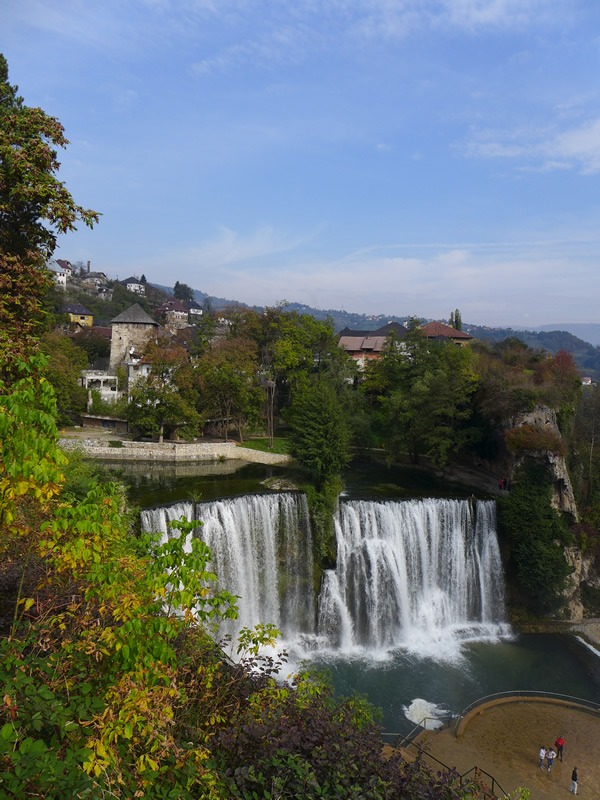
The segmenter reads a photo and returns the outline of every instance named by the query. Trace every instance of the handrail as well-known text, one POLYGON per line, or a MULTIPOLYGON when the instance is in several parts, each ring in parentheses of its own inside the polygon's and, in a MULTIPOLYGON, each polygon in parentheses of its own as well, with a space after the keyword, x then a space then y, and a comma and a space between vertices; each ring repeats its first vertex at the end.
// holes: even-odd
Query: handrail
MULTIPOLYGON (((406 735, 399 734, 383 733, 382 736, 391 736, 395 735, 399 738, 396 743, 396 747, 403 747, 407 748, 411 746, 417 749, 419 755, 424 756, 440 765, 444 770, 456 772, 456 769, 446 764, 434 756, 414 741, 414 738, 420 733, 427 729, 425 723, 430 720, 440 722, 440 717, 425 717, 421 722, 416 724, 412 730, 406 735)), ((477 766, 473 766, 463 774, 458 773, 461 787, 466 777, 474 772, 476 778, 480 774, 486 775, 491 781, 491 796, 485 787, 483 789, 487 797, 493 797, 497 799, 496 788, 501 792, 500 797, 504 798, 508 797, 508 793, 503 789, 495 777, 486 771, 477 766)))
POLYGON ((491 779, 492 785, 489 790, 492 794, 488 794, 488 787, 482 787, 487 797, 493 797, 497 799, 496 786, 501 793, 500 798, 508 798, 508 794, 491 774, 479 767, 475 766, 460 776, 462 786, 462 779, 464 778, 472 772, 475 772, 475 779, 478 779, 479 774, 483 774, 491 779))
POLYGON ((432 730, 427 728, 426 724, 428 721, 437 722, 444 722, 452 716, 449 714, 444 717, 425 717, 418 723, 406 734, 395 734, 398 738, 402 737, 402 739, 399 743, 399 746, 403 746, 405 742, 409 743, 424 730, 432 730))
MULTIPOLYGON (((475 773, 475 778, 480 774, 486 775, 491 781, 491 787, 492 797, 498 797, 496 787, 500 793, 500 797, 504 798, 508 797, 508 793, 503 788, 495 777, 481 768, 475 765, 463 773, 458 773, 461 787, 466 779, 471 773, 475 773)), ((456 767, 451 767, 434 756, 414 741, 409 741, 408 746, 414 747, 418 750, 420 755, 432 760, 441 766, 447 771, 456 771, 456 767)))
POLYGON ((549 698, 563 701, 569 703, 575 703, 596 713, 600 713, 600 704, 594 702, 589 700, 559 693, 531 690, 513 690, 511 691, 499 692, 482 697, 465 707, 458 717, 463 718, 471 711, 479 706, 497 699, 513 697, 549 698))

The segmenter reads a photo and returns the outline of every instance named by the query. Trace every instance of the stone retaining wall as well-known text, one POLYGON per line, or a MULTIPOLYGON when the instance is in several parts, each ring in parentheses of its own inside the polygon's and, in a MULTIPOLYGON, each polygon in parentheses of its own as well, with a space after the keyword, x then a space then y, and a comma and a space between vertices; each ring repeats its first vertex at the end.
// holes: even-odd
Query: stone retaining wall
POLYGON ((102 442, 84 438, 79 440, 62 439, 58 442, 64 450, 73 449, 82 450, 86 455, 92 458, 129 461, 195 462, 216 461, 223 459, 234 459, 263 464, 286 464, 291 460, 288 455, 265 452, 242 447, 233 442, 213 443, 182 443, 176 442, 154 443, 123 441, 121 447, 111 447, 102 442))

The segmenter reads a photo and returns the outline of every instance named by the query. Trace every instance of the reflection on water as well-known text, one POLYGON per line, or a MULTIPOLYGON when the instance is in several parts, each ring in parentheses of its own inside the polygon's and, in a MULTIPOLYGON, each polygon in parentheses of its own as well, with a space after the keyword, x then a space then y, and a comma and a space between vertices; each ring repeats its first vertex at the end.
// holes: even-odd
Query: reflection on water
POLYGON ((102 466, 107 467, 126 484, 131 502, 138 506, 145 508, 189 500, 210 500, 265 491, 263 482, 269 478, 289 475, 284 467, 273 465, 250 464, 239 460, 218 461, 189 463, 123 462, 103 462, 102 466))
POLYGON ((512 641, 493 644, 484 642, 467 644, 463 649, 461 658, 450 664, 399 652, 387 663, 336 658, 316 660, 311 664, 324 669, 330 674, 337 692, 346 695, 356 692, 367 696, 369 701, 383 710, 383 724, 386 731, 406 734, 415 724, 406 715, 416 698, 451 715, 460 714, 467 705, 489 694, 514 691, 543 691, 569 695, 595 701, 600 694, 600 659, 574 636, 534 634, 521 636, 512 641))
MULTIPOLYGON (((265 491, 264 480, 274 477, 289 477, 292 482, 302 483, 305 478, 295 473, 293 467, 253 464, 237 460, 185 463, 102 461, 102 466, 112 470, 128 487, 132 502, 142 507, 149 507, 192 499, 210 500, 265 491)), ((366 460, 355 460, 344 475, 344 496, 353 498, 400 499, 431 497, 467 498, 473 493, 471 488, 450 484, 425 471, 408 466, 390 466, 366 460)))

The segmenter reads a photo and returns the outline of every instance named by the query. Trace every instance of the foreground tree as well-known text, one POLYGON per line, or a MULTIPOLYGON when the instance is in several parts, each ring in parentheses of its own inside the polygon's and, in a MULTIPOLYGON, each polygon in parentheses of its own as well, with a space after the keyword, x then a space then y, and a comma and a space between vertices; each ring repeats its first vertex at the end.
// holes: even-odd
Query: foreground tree
POLYGON ((53 282, 43 266, 54 251, 58 235, 75 229, 77 221, 81 221, 91 227, 98 219, 98 213, 77 205, 57 175, 59 167, 57 149, 66 147, 68 143, 60 122, 39 109, 27 107, 17 93, 17 88, 9 83, 7 61, 0 53, 0 374, 10 375, 17 360, 24 359, 36 344, 36 337, 44 327, 45 320, 41 313, 42 299, 53 282))

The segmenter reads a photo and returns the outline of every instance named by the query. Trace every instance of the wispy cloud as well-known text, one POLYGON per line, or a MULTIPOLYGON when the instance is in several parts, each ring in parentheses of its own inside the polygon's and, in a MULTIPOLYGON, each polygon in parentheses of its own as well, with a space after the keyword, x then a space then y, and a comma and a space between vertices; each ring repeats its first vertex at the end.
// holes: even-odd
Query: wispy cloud
POLYGON ((266 226, 246 235, 222 226, 215 237, 192 247, 174 251, 171 257, 185 268, 194 267, 210 269, 219 269, 234 265, 243 270, 247 268, 244 264, 258 259, 267 258, 294 250, 310 238, 306 235, 290 236, 277 232, 273 228, 266 226))
POLYGON ((246 237, 224 228, 215 240, 189 251, 173 254, 173 272, 181 279, 216 296, 240 300, 254 305, 274 305, 285 298, 323 309, 341 309, 365 313, 408 314, 443 319, 458 305, 465 319, 472 322, 520 326, 540 324, 549 319, 549 311, 542 301, 532 308, 531 297, 543 284, 545 303, 559 303, 564 313, 594 312, 594 298, 600 290, 600 274, 592 279, 586 276, 586 265, 574 265, 571 255, 578 242, 552 240, 458 244, 415 244, 419 255, 410 255, 410 245, 373 246, 330 259, 308 257, 301 238, 280 236, 270 229, 262 229, 246 237), (564 276, 568 270, 571 279, 565 287, 564 276), (285 252, 287 258, 271 258, 285 252))
POLYGON ((511 159, 517 162, 520 168, 548 171, 570 169, 576 170, 583 174, 592 174, 600 171, 600 117, 584 122, 577 126, 558 131, 554 125, 543 128, 520 128, 509 131, 483 130, 474 132, 466 148, 466 156, 482 158, 511 159))

